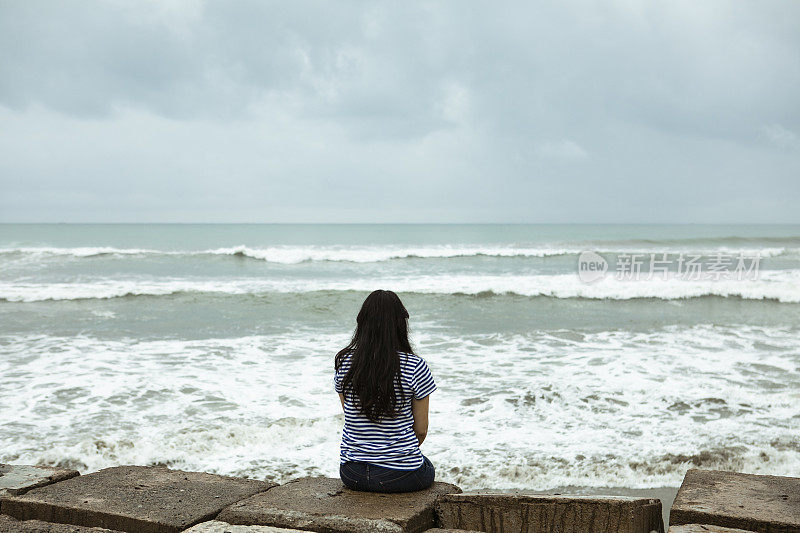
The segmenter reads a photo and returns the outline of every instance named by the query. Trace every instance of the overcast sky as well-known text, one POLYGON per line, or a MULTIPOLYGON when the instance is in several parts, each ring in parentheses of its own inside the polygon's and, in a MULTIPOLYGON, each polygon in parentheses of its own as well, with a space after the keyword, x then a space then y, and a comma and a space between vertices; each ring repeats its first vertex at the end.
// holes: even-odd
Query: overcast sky
POLYGON ((57 222, 800 222, 800 1, 667 0, 520 2, 356 2, 0 0, 0 221, 57 222))

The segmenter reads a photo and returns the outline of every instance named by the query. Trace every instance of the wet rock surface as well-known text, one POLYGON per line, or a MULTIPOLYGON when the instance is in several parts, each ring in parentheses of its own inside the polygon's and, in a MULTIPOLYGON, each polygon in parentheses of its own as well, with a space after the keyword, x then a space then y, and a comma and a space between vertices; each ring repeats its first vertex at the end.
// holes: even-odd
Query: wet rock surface
POLYGON ((20 495, 34 488, 50 484, 77 476, 79 472, 75 470, 48 467, 44 467, 24 465, 16 465, 0 464, 0 498, 7 495, 20 495))
POLYGON ((577 533, 591 532, 596 533, 646 533, 664 531, 661 513, 661 503, 658 499, 621 497, 507 494, 483 492, 470 492, 443 496, 436 504, 439 527, 456 528, 493 533, 517 532, 524 533, 572 532, 577 533))
POLYGON ((761 532, 800 533, 800 478, 756 475, 722 471, 689 469, 675 499, 670 514, 670 525, 707 524, 761 532))
POLYGON ((690 524, 686 525, 671 526, 667 533, 751 533, 744 530, 728 528, 719 526, 699 524, 690 524))
POLYGON ((258 526, 232 525, 225 522, 217 521, 208 521, 189 528, 183 533, 302 533, 302 530, 281 528, 270 526, 258 526))
POLYGON ((478 532, 474 530, 454 529, 448 528, 433 528, 428 530, 423 533, 481 533, 483 532, 478 532))
POLYGON ((9 516, 5 515, 0 515, 0 532, 7 533, 118 533, 108 529, 53 523, 35 520, 20 521, 9 516))
POLYGON ((213 519, 224 507, 270 488, 271 484, 259 481, 197 472, 185 472, 159 467, 123 466, 101 470, 91 474, 75 477, 53 484, 31 490, 21 495, 4 497, 0 503, 1 512, 22 520, 35 519, 59 523, 100 527, 133 533, 176 533, 197 523, 213 519))
POLYGON ((346 488, 338 478, 308 477, 295 480, 234 504, 219 514, 218 519, 229 523, 247 525, 267 525, 333 533, 381 533, 421 532, 436 526, 434 508, 435 501, 444 494, 461 492, 459 488, 451 484, 436 482, 429 489, 408 493, 386 494, 354 491, 346 488))

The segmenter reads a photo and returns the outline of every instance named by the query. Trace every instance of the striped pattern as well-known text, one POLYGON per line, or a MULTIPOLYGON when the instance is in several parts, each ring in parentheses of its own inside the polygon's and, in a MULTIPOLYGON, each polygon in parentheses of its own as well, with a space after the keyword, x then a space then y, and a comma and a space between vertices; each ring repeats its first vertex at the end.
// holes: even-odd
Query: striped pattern
MULTIPOLYGON (((419 355, 400 352, 401 383, 407 399, 401 407, 399 416, 373 423, 354 407, 352 390, 345 393, 344 411, 345 421, 340 450, 340 464, 349 461, 361 461, 400 470, 415 470, 424 463, 418 440, 413 431, 413 417, 411 408, 412 398, 421 399, 436 391, 436 385, 426 362, 419 355)), ((342 379, 350 367, 351 357, 348 353, 344 358, 341 368, 334 374, 334 387, 336 392, 342 393, 342 379)), ((394 388, 398 393, 398 384, 394 388)))

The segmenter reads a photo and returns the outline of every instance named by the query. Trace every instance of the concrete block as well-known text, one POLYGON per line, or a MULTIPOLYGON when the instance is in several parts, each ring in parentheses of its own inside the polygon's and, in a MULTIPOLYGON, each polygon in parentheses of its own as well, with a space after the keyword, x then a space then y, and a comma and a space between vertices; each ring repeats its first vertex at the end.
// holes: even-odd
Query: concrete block
POLYGON ((483 533, 473 530, 456 529, 446 528, 433 528, 428 530, 423 533, 483 533))
POLYGON ((251 525, 268 525, 329 533, 384 533, 421 532, 435 526, 434 502, 444 494, 461 491, 456 486, 436 481, 431 488, 416 492, 387 494, 353 491, 345 487, 339 478, 307 477, 292 481, 232 505, 219 514, 218 519, 232 524, 251 525))
POLYGON ((670 525, 705 524, 762 532, 800 533, 800 478, 757 475, 721 471, 690 469, 686 474, 672 507, 670 514, 670 525))
POLYGON ((660 500, 653 498, 634 498, 630 497, 508 494, 504 493, 472 492, 443 496, 436 504, 439 527, 458 528, 493 533, 649 533, 653 531, 660 533, 664 532, 660 500))
POLYGON ((667 533, 753 533, 744 530, 728 528, 719 526, 698 524, 688 524, 686 525, 679 525, 670 527, 667 533))
POLYGON ((5 533, 118 533, 108 529, 52 523, 35 520, 20 521, 7 515, 0 515, 0 532, 5 533))
POLYGON ((71 478, 79 475, 79 471, 58 468, 21 465, 16 465, 0 464, 0 498, 7 495, 19 495, 24 493, 31 489, 71 478))
POLYGON ((232 525, 225 522, 215 520, 201 523, 194 526, 184 531, 184 533, 308 533, 295 529, 290 529, 268 526, 256 526, 232 525))
POLYGON ((159 467, 122 466, 102 470, 31 490, 21 495, 4 497, 0 503, 3 513, 25 520, 36 519, 67 524, 94 526, 134 533, 176 533, 197 523, 213 519, 224 507, 265 490, 274 485, 259 481, 197 472, 185 472, 159 467))

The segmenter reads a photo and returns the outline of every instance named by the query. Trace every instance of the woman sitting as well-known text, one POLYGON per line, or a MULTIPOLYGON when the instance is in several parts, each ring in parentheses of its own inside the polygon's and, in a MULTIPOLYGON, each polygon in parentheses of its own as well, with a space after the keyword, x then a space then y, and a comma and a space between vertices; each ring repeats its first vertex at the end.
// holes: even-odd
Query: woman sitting
POLYGON ((408 313, 397 295, 393 291, 376 290, 366 298, 357 317, 357 326, 351 342, 336 355, 334 383, 344 410, 345 420, 340 449, 340 477, 347 487, 354 490, 380 492, 409 492, 427 488, 434 482, 435 469, 429 459, 422 454, 420 447, 427 434, 429 397, 436 387, 427 363, 412 351, 408 338, 408 313))

